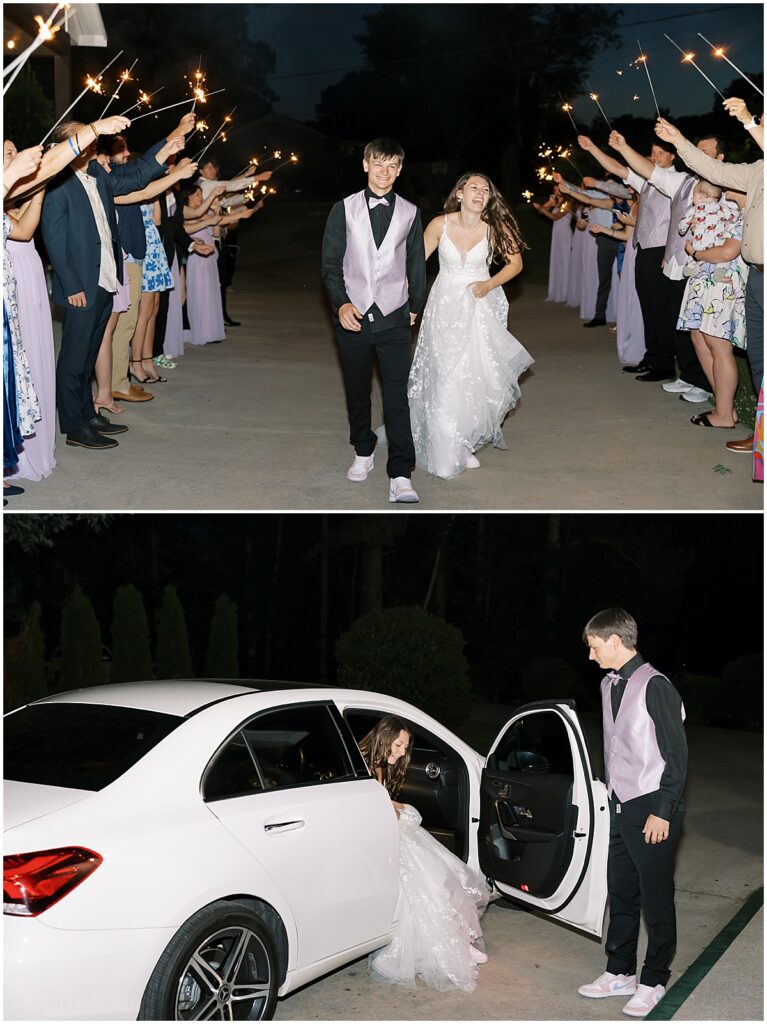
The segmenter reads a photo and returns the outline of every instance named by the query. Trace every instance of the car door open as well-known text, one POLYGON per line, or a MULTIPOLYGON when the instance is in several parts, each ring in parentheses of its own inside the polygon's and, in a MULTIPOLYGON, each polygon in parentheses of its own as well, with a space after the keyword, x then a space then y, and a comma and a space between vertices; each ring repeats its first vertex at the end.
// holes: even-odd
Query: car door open
POLYGON ((525 705, 509 720, 491 748, 482 776, 478 841, 480 867, 502 893, 591 934, 601 936, 607 889, 606 867, 609 838, 609 815, 605 785, 593 777, 586 744, 572 700, 525 705))

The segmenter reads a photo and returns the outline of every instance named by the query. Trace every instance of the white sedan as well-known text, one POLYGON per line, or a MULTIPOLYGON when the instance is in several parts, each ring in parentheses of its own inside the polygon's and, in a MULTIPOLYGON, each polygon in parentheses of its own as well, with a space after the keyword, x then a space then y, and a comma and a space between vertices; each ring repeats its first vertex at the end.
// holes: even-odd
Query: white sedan
POLYGON ((609 825, 605 786, 594 778, 573 703, 564 700, 521 707, 497 737, 487 761, 434 719, 396 698, 369 692, 277 682, 175 680, 102 686, 58 694, 5 715, 4 1017, 15 1019, 253 1020, 271 1018, 278 997, 388 942, 396 926, 398 898, 398 827, 386 791, 370 776, 356 743, 383 715, 398 715, 414 730, 414 753, 401 799, 419 809, 425 827, 458 856, 478 866, 503 895, 595 935, 600 935, 606 899, 606 865, 609 825))

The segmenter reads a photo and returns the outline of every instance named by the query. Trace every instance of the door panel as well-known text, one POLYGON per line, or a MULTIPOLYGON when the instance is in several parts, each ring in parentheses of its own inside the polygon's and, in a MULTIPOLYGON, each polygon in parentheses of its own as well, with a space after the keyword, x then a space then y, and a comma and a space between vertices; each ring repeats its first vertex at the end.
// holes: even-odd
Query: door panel
POLYGON ((478 838, 480 866, 502 892, 592 934, 600 935, 606 899, 606 866, 609 826, 605 786, 593 778, 585 743, 572 702, 566 701, 525 706, 507 723, 490 752, 482 776, 478 838))

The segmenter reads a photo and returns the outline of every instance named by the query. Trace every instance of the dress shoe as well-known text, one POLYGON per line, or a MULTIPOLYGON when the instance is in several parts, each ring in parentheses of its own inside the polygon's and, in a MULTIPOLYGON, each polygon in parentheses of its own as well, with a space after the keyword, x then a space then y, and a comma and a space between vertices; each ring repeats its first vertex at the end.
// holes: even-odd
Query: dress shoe
POLYGON ((241 326, 241 322, 235 321, 228 317, 224 317, 224 322, 225 326, 232 327, 236 327, 241 326))
POLYGON ((727 442, 725 446, 728 450, 734 453, 743 453, 752 454, 754 438, 752 434, 751 436, 735 441, 727 442))
POLYGON ((410 479, 405 477, 390 478, 389 501, 393 503, 417 503, 419 499, 417 494, 412 487, 410 479))
POLYGON ((99 433, 104 435, 117 434, 125 432, 129 429, 126 425, 114 423, 101 413, 97 413, 89 420, 88 426, 99 433))
POLYGON ((110 437, 106 437, 89 426, 66 434, 66 445, 75 446, 92 449, 103 449, 117 447, 119 443, 110 437))
POLYGON ((633 365, 626 365, 622 367, 623 372, 634 374, 641 373, 647 371, 651 368, 648 363, 641 361, 640 363, 633 365))
POLYGON ((4 483, 3 494, 6 496, 16 496, 24 493, 25 489, 16 485, 5 485, 4 483))
POLYGON ((646 382, 658 382, 667 381, 669 378, 669 374, 664 372, 652 369, 650 369, 645 372, 636 376, 634 380, 646 382))
POLYGON ((363 482, 374 468, 374 453, 367 457, 356 455, 353 462, 347 472, 347 479, 353 482, 363 482))
POLYGON ((119 400, 129 402, 142 402, 154 400, 155 395, 142 389, 135 388, 131 385, 129 393, 117 391, 112 391, 112 397, 119 400))
POLYGON ((606 320, 601 318, 594 317, 591 321, 587 322, 582 325, 585 328, 591 328, 606 325, 606 320))

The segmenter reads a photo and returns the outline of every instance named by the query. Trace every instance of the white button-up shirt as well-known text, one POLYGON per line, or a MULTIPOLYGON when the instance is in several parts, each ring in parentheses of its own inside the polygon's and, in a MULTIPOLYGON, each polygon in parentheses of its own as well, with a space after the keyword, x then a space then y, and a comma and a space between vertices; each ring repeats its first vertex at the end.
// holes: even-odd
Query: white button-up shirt
POLYGON ((115 293, 118 285, 117 272, 113 249, 113 245, 111 232, 102 200, 98 192, 97 179, 82 171, 78 170, 74 173, 84 187, 91 206, 101 242, 100 263, 98 286, 108 292, 115 293))

